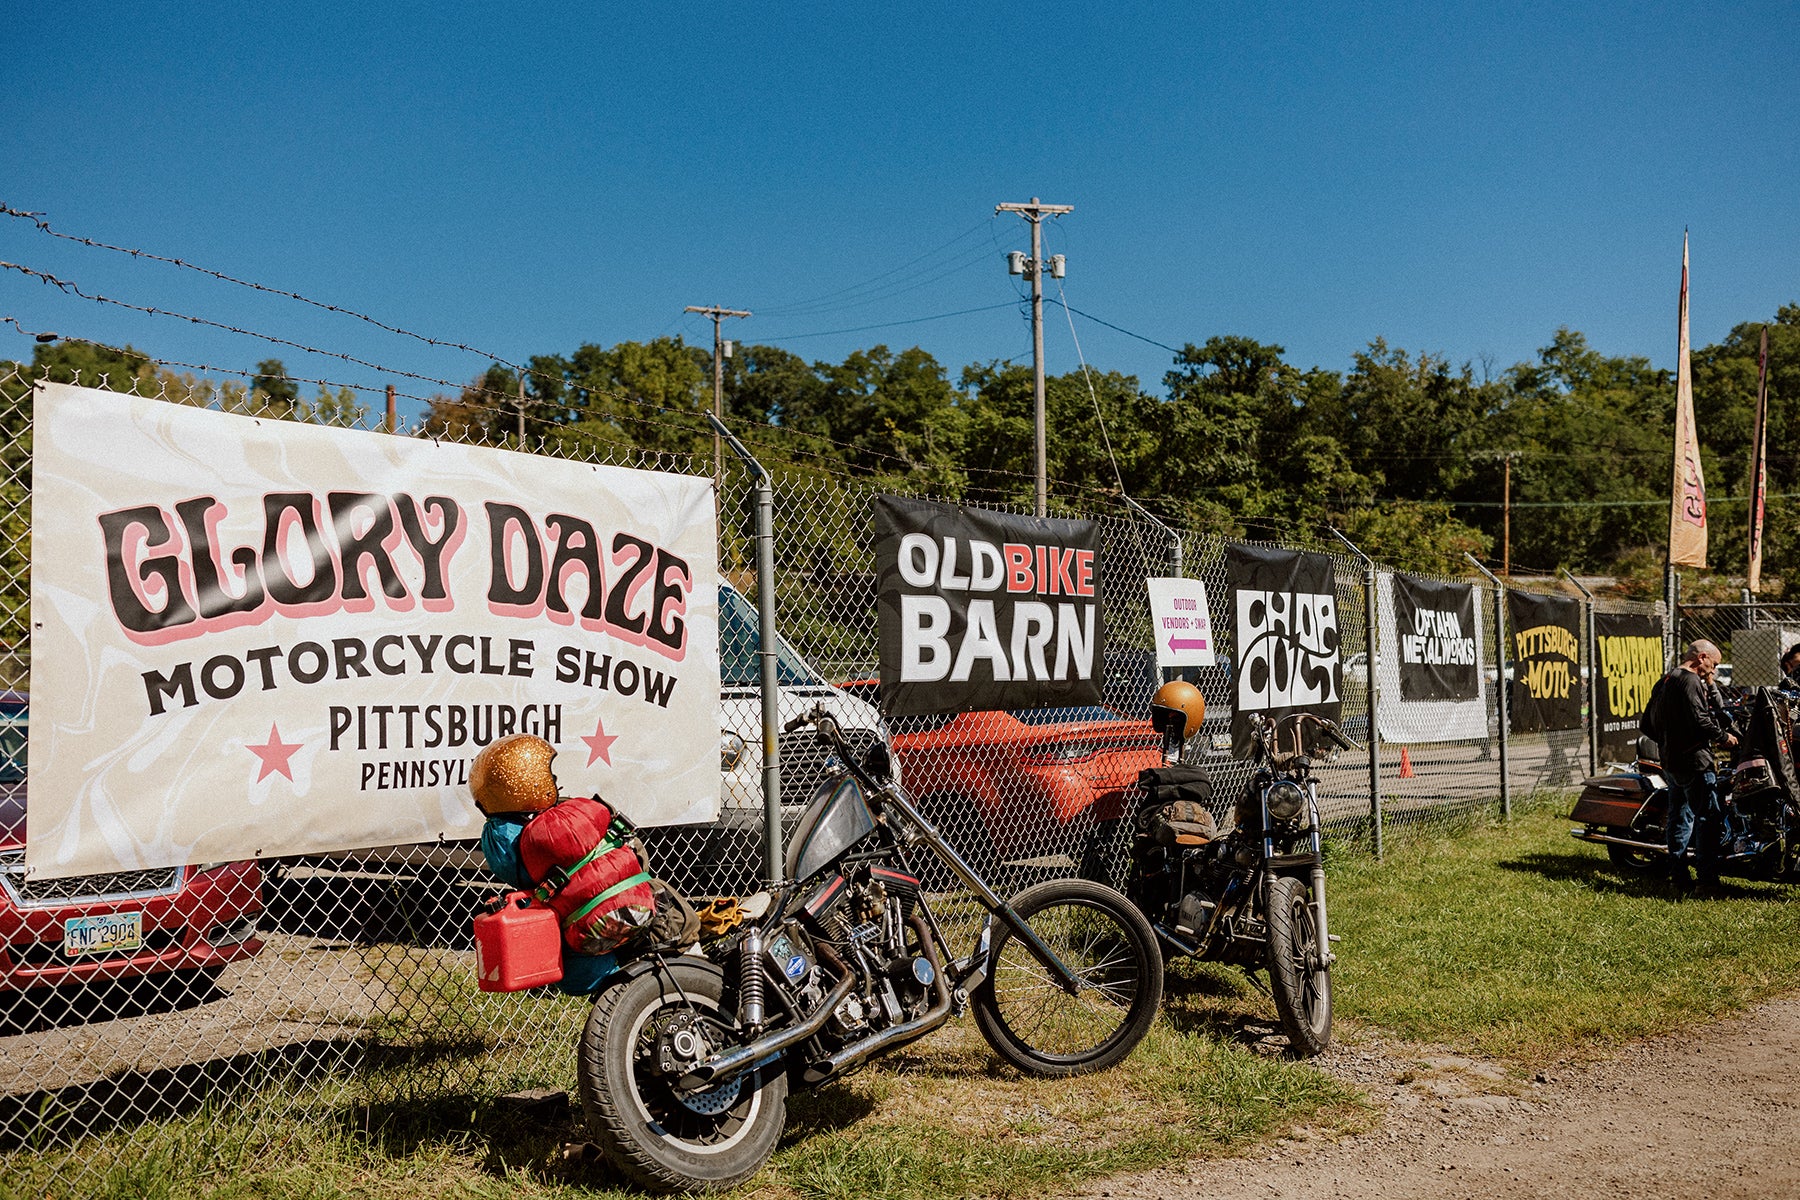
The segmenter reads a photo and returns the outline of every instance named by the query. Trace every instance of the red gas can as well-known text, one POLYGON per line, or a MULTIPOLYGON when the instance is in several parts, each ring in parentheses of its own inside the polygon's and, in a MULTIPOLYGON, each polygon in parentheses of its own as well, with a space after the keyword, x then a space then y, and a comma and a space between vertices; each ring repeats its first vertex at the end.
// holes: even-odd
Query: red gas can
POLYGON ((562 978, 562 940, 559 919, 550 908, 535 904, 527 892, 508 893, 473 920, 479 990, 490 992, 511 992, 556 982, 562 978))

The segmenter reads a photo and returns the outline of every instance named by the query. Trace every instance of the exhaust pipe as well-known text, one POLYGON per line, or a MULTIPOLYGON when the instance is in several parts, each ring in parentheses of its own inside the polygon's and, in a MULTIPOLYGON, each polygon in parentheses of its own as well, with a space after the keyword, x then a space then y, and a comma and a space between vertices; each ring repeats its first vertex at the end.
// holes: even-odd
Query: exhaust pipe
POLYGON ((1618 845, 1642 851, 1667 854, 1668 849, 1666 844, 1649 842, 1607 834, 1580 830, 1571 830, 1571 836, 1577 839, 1592 842, 1618 845))
POLYGON ((742 1072, 766 1058, 816 1035, 823 1027, 850 992, 855 981, 855 975, 846 973, 842 980, 806 1020, 708 1060, 676 1081, 676 1087, 686 1090, 695 1090, 742 1072))
POLYGON ((925 949, 927 959, 934 971, 935 1000, 927 1010, 917 1018, 888 1028, 809 1065, 803 1075, 809 1085, 823 1082, 862 1062, 880 1051, 924 1036, 947 1021, 953 1011, 949 985, 938 957, 937 948, 920 918, 916 914, 910 922, 925 949))

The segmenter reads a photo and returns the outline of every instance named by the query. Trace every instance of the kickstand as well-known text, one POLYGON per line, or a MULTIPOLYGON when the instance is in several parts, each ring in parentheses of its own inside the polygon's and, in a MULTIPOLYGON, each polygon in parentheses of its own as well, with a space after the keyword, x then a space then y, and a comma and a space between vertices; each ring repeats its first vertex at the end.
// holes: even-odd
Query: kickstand
POLYGON ((1255 967, 1244 967, 1244 972, 1247 980, 1252 987, 1268 999, 1273 999, 1272 993, 1266 983, 1258 978, 1257 971, 1261 968, 1255 967))

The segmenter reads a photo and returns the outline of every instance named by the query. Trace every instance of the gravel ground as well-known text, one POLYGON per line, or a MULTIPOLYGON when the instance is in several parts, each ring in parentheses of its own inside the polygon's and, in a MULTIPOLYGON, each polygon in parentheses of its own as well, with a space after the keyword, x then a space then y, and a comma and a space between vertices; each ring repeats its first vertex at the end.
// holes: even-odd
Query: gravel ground
POLYGON ((1497 1065, 1366 1034, 1353 1035, 1316 1062, 1363 1091, 1382 1113, 1372 1131, 1331 1141, 1300 1131, 1238 1159, 1205 1161, 1097 1183, 1076 1195, 1137 1200, 1276 1200, 1411 1200, 1530 1196, 1563 1200, 1706 1197, 1711 1200, 1800 1196, 1800 1091, 1793 1076, 1800 1067, 1800 994, 1770 1003, 1740 1017, 1628 1046, 1605 1060, 1555 1065, 1526 1080, 1510 1076, 1497 1065))

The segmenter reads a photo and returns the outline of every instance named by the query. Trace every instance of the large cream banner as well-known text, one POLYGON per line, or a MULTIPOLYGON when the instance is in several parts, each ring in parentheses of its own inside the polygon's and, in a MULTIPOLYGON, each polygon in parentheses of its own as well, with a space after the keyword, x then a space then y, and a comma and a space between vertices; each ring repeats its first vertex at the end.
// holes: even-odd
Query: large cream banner
POLYGON ((565 794, 602 794, 640 825, 709 821, 719 811, 716 505, 710 480, 239 416, 77 387, 40 383, 35 398, 32 522, 29 873, 46 877, 477 836, 482 822, 467 789, 467 766, 481 745, 510 732, 538 733, 557 746, 556 772, 565 794))

